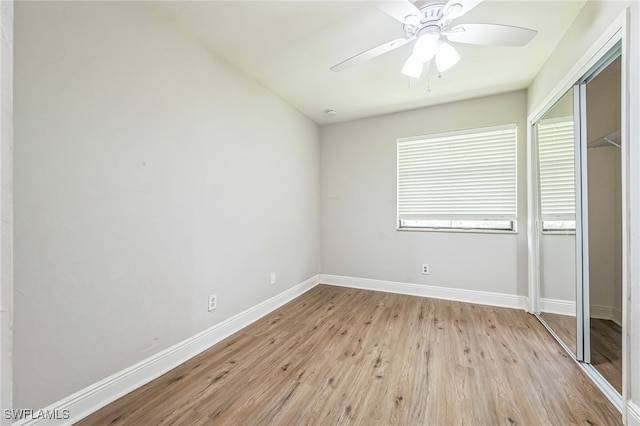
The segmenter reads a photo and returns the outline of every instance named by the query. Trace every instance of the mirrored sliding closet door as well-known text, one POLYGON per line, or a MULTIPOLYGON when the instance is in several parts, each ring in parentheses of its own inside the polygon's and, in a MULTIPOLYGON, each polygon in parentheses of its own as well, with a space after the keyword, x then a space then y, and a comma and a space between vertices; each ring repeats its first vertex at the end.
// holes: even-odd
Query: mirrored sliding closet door
POLYGON ((577 355, 577 283, 576 272, 581 270, 581 257, 576 258, 576 184, 575 163, 576 153, 575 146, 574 89, 572 88, 536 123, 535 128, 537 137, 539 210, 538 215, 538 238, 540 250, 539 262, 540 266, 540 315, 546 323, 573 354, 577 355))
POLYGON ((585 84, 586 98, 586 138, 587 222, 588 247, 589 321, 588 335, 590 362, 620 394, 622 386, 622 334, 621 330, 622 312, 622 205, 621 170, 621 102, 620 91, 621 61, 619 56, 585 84))
POLYGON ((612 394, 622 394, 622 335, 621 331, 622 309, 622 263, 621 72, 620 47, 616 47, 610 51, 533 124, 537 204, 536 234, 538 245, 538 318, 577 360, 589 365, 612 394))

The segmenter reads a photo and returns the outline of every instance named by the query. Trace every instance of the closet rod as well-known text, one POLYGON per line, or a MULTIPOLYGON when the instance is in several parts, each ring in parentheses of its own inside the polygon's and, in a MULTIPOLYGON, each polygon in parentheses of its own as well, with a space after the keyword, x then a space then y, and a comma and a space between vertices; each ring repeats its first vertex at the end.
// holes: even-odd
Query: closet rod
POLYGON ((614 146, 618 148, 621 148, 621 145, 616 143, 607 137, 603 137, 604 140, 614 146))

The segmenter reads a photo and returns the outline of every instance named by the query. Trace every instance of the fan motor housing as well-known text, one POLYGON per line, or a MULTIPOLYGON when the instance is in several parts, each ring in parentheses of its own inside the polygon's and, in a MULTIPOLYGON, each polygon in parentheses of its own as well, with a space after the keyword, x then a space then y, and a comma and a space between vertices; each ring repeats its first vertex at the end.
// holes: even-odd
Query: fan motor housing
POLYGON ((444 15, 443 11, 446 3, 442 2, 438 2, 436 3, 428 3, 418 8, 422 15, 418 24, 408 23, 404 24, 404 31, 408 37, 414 37, 419 36, 420 33, 431 32, 439 32, 449 23, 440 21, 444 15))

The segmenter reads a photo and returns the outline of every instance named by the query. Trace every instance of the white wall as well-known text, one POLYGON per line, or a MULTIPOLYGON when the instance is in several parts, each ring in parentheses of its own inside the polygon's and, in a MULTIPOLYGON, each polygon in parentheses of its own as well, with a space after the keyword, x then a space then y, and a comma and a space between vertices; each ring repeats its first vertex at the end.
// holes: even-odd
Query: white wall
POLYGON ((579 61, 582 56, 591 48, 599 37, 627 7, 635 8, 639 5, 634 1, 587 0, 584 6, 563 38, 537 75, 528 90, 527 97, 528 113, 530 114, 538 109, 543 107, 546 99, 558 84, 579 61))
MULTIPOLYGON (((630 184, 628 191, 629 195, 630 223, 629 233, 630 237, 629 245, 630 271, 630 298, 628 302, 630 327, 628 331, 629 337, 630 359, 629 363, 631 388, 630 397, 636 407, 640 407, 640 307, 640 262, 636 261, 640 258, 640 167, 636 166, 640 163, 640 120, 631 118, 629 128, 630 151, 629 164, 636 165, 629 168, 630 184)), ((630 8, 630 44, 629 49, 632 53, 627 67, 630 77, 630 83, 627 90, 630 95, 629 110, 629 117, 640 117, 640 53, 640 5, 635 2, 630 8)), ((638 408, 636 423, 640 425, 640 408, 638 408)))
MULTIPOLYGON (((13 311, 13 291, 12 240, 13 230, 12 215, 13 211, 12 196, 12 158, 13 146, 12 142, 13 112, 13 1, 1 1, 0 6, 0 25, 2 32, 0 43, 0 191, 0 340, 0 407, 12 407, 12 358, 13 354, 12 333, 13 311)), ((0 419, 0 425, 10 425, 11 420, 2 415, 0 419)))
POLYGON ((153 2, 18 2, 15 7, 15 408, 40 408, 154 354, 319 273, 319 143, 317 126, 277 97, 208 52, 197 41, 158 12, 153 2), (208 294, 218 294, 218 310, 207 313, 208 294), (270 286, 269 273, 277 272, 277 285, 270 286))
POLYGON ((377 117, 321 126, 322 238, 322 273, 329 274, 502 293, 513 295, 525 295, 527 291, 525 144, 526 140, 526 100, 524 92, 510 93, 377 117), (503 124, 518 123, 518 234, 498 234, 396 231, 396 138, 503 124), (421 275, 421 263, 430 263, 431 275, 421 275))
POLYGON ((635 261, 640 258, 640 167, 636 166, 640 163, 640 121, 633 118, 640 116, 640 40, 640 4, 636 1, 588 1, 530 87, 528 93, 528 113, 532 114, 544 107, 545 100, 550 96, 558 83, 569 74, 579 60, 594 44, 613 22, 627 7, 630 11, 629 26, 629 61, 627 71, 630 77, 628 90, 630 102, 628 114, 631 118, 629 132, 629 166, 630 185, 628 193, 630 216, 629 240, 630 276, 630 298, 628 302, 630 322, 628 342, 630 354, 629 366, 630 392, 630 399, 636 406, 640 406, 640 308, 640 262, 635 261))

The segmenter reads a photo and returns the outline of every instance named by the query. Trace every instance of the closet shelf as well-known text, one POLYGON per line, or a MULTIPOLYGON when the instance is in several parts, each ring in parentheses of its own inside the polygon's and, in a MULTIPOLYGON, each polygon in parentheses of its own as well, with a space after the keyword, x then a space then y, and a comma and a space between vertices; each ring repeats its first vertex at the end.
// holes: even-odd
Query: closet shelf
POLYGON ((588 148, 593 148, 607 146, 614 146, 620 149, 621 145, 621 130, 617 130, 607 135, 600 138, 589 141, 587 145, 588 148))

